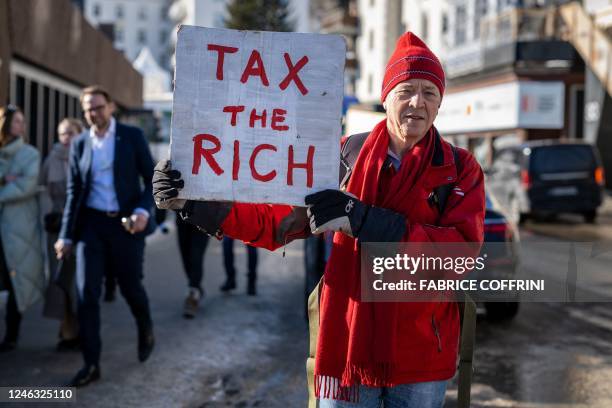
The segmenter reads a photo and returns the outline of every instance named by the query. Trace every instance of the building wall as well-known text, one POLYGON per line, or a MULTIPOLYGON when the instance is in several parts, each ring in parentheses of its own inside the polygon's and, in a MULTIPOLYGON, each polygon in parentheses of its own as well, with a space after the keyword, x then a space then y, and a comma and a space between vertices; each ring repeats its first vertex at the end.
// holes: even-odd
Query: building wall
POLYGON ((361 33, 357 40, 357 57, 359 61, 359 78, 356 85, 357 91, 357 96, 360 101, 366 103, 379 101, 386 61, 387 43, 387 36, 390 35, 386 32, 388 9, 388 0, 358 0, 357 4, 361 27, 361 33))
POLYGON ((2 63, 0 70, 0 92, 3 104, 9 102, 23 108, 26 117, 28 138, 44 155, 55 139, 57 123, 66 116, 81 117, 78 99, 82 87, 93 84, 99 84, 106 88, 122 108, 138 108, 142 106, 142 78, 121 53, 115 50, 107 38, 88 24, 78 8, 68 0, 9 0, 0 4, 0 32, 4 31, 0 40, 0 56, 2 63))
POLYGON ((2 0, 0 3, 0 106, 9 101, 9 87, 5 85, 9 83, 9 72, 11 56, 12 54, 10 41, 9 18, 8 2, 2 0))
POLYGON ((101 24, 114 24, 114 47, 123 52, 130 61, 134 60, 144 46, 148 47, 159 64, 166 69, 170 69, 171 43, 170 39, 173 25, 168 16, 168 10, 171 0, 86 0, 84 8, 86 18, 94 26, 101 24))

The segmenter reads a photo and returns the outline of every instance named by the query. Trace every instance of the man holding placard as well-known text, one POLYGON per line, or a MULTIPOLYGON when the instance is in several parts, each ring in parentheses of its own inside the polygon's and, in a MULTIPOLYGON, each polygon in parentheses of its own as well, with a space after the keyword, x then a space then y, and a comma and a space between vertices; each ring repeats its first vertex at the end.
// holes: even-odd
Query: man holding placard
MULTIPOLYGON (((276 126, 287 126, 295 132, 295 139, 283 138, 261 148, 264 139, 275 134, 228 132, 202 120, 202 127, 215 128, 207 133, 192 128, 192 157, 173 147, 190 140, 181 134, 188 116, 191 124, 210 112, 196 103, 191 117, 186 108, 175 100, 175 111, 172 160, 159 163, 154 174, 154 195, 157 206, 177 210, 183 218, 215 236, 226 235, 259 247, 275 249, 297 238, 334 230, 333 247, 320 290, 320 312, 313 385, 320 407, 378 407, 382 400, 390 406, 429 408, 443 405, 447 380, 455 375, 458 349, 459 315, 456 302, 399 303, 360 302, 360 242, 483 242, 484 199, 484 177, 479 165, 466 150, 455 148, 442 139, 433 125, 445 90, 444 72, 438 59, 420 39, 408 31, 399 40, 385 71, 381 99, 388 115, 363 140, 338 191, 338 146, 334 131, 321 132, 336 111, 325 104, 334 92, 335 70, 325 77, 324 67, 333 67, 337 56, 328 50, 316 55, 287 54, 285 70, 272 69, 269 80, 264 81, 264 63, 269 55, 274 58, 275 37, 259 37, 262 58, 247 54, 240 58, 246 68, 224 68, 222 54, 228 62, 238 46, 225 44, 217 52, 216 76, 236 75, 241 79, 226 87, 227 94, 246 102, 267 99, 265 88, 243 90, 238 83, 258 77, 263 86, 274 87, 278 75, 289 74, 280 83, 291 90, 278 99, 295 110, 286 114, 277 112, 276 126), (454 184, 444 206, 440 207, 432 199, 438 186, 454 184), (253 179, 242 185, 244 146, 252 147, 249 162, 253 179), (227 148, 225 135, 234 135, 233 156, 216 155, 227 148), (331 141, 334 157, 324 156, 319 145, 331 141), (319 99, 312 106, 306 96, 311 93, 319 99), (213 138, 214 132, 222 132, 224 139, 213 138), (326 176, 337 177, 326 187, 326 176), (278 180, 272 189, 264 184, 278 180), (204 172, 212 178, 195 177, 204 172), (273 161, 271 151, 281 160, 273 161)), ((177 52, 176 92, 181 92, 181 77, 186 74, 197 80, 190 88, 195 101, 209 84, 208 70, 203 68, 196 75, 181 71, 181 52, 177 52)), ((232 124, 260 120, 261 112, 252 113, 235 105, 230 108, 232 124)), ((203 55, 202 43, 185 38, 190 54, 203 55)), ((281 47, 300 50, 290 36, 281 47)))

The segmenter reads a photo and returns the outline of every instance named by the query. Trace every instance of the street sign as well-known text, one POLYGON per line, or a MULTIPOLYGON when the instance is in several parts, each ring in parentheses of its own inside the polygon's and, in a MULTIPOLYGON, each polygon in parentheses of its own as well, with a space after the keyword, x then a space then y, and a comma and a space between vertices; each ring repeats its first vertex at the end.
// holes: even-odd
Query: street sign
POLYGON ((173 168, 180 170, 186 183, 179 197, 194 200, 215 200, 262 203, 278 203, 303 206, 305 195, 328 188, 338 188, 339 150, 343 88, 343 73, 346 50, 344 38, 334 35, 243 31, 182 26, 178 32, 171 140, 171 157, 173 168))

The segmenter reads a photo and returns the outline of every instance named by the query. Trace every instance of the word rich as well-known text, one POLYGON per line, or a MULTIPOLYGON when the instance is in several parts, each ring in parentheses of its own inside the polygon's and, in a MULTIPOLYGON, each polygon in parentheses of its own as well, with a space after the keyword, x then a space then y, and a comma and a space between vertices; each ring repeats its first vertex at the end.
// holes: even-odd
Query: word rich
MULTIPOLYGON (((218 177, 225 172, 213 156, 221 151, 221 142, 216 136, 209 134, 198 134, 193 138, 194 144, 192 174, 198 175, 203 157, 209 166, 218 177), (206 141, 211 143, 212 147, 205 148, 202 143, 206 141)), ((315 149, 312 145, 308 147, 306 162, 301 163, 295 162, 295 150, 293 145, 288 145, 287 176, 286 183, 291 186, 294 184, 293 179, 293 171, 298 168, 305 169, 307 176, 306 185, 310 188, 313 184, 313 162, 315 149)), ((263 143, 256 146, 252 151, 249 158, 249 166, 253 179, 264 182, 268 182, 273 180, 277 174, 277 170, 272 170, 262 175, 255 167, 255 160, 260 153, 265 150, 277 152, 277 147, 270 144, 263 143)), ((239 176, 240 162, 240 140, 233 141, 232 180, 238 180, 239 176)))

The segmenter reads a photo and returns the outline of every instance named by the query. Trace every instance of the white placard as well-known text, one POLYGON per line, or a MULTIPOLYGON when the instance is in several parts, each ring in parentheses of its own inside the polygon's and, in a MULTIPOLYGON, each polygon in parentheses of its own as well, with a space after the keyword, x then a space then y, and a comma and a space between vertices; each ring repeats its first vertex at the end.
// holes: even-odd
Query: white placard
POLYGON ((178 32, 171 140, 171 157, 173 168, 180 170, 186 183, 179 197, 188 199, 290 204, 303 206, 306 194, 329 188, 338 188, 339 152, 343 90, 343 74, 346 52, 345 39, 337 35, 243 31, 182 26, 178 32))

